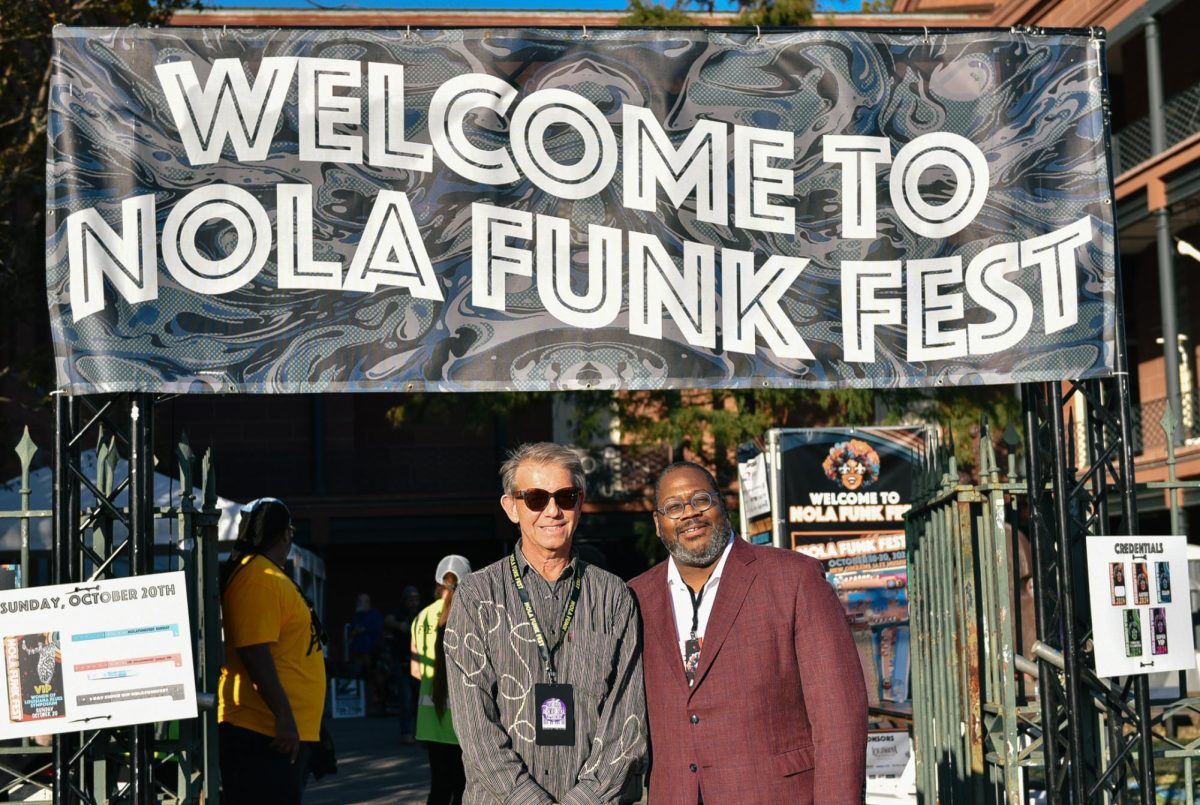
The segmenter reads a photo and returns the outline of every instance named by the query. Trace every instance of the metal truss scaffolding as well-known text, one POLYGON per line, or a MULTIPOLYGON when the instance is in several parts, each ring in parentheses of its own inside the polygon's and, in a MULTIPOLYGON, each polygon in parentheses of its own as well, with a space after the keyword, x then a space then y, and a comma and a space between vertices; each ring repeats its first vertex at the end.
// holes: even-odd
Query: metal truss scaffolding
POLYGON ((954 447, 931 440, 923 454, 913 509, 907 520, 915 745, 918 793, 924 803, 1027 803, 1029 790, 1044 790, 1049 803, 1155 803, 1154 740, 1168 757, 1198 758, 1200 752, 1169 737, 1151 717, 1149 685, 1145 674, 1111 681, 1095 675, 1086 568, 1086 539, 1100 535, 1134 535, 1137 531, 1128 396, 1123 374, 1113 380, 1023 385, 1024 461, 1017 454, 1021 441, 1011 423, 1002 440, 1007 447, 1007 469, 998 461, 987 421, 981 422, 977 483, 960 480, 954 447))
MULTIPOLYGON (((1007 470, 998 461, 986 420, 981 425, 977 484, 960 480, 954 447, 932 441, 925 450, 907 525, 908 541, 915 749, 919 795, 923 803, 1026 803, 1030 789, 1044 790, 1049 803, 1155 803, 1155 746, 1168 757, 1188 758, 1187 773, 1200 752, 1171 738, 1151 716, 1149 681, 1144 674, 1113 680, 1096 677, 1087 584, 1086 541, 1091 536, 1137 534, 1128 387, 1123 365, 1113 380, 1023 385, 1024 461, 1018 459, 1019 438, 1011 425, 1006 433, 1007 470), (1020 626, 1033 620, 1037 639, 1020 626)), ((1175 710, 1196 704, 1184 699, 1175 710)))
MULTIPOLYGON (((184 436, 175 449, 180 495, 178 506, 160 505, 155 496, 154 413, 156 398, 145 393, 106 397, 56 396, 51 583, 84 585, 95 580, 173 570, 185 570, 201 704, 209 704, 220 664, 216 554, 218 512, 211 459, 197 460, 184 436), (96 448, 96 468, 91 478, 79 459, 85 443, 96 448), (169 537, 156 543, 155 530, 158 519, 178 524, 169 537), (85 510, 81 506, 81 492, 86 487, 97 503, 85 510), (128 472, 118 480, 118 465, 121 457, 128 461, 128 472), (123 525, 128 538, 114 539, 115 524, 123 525), (116 502, 127 492, 128 507, 116 502), (198 501, 192 490, 198 485, 202 489, 198 501)), ((200 718, 162 724, 110 729, 101 728, 55 736, 53 747, 54 803, 155 802, 216 802, 216 724, 211 709, 200 718)))
POLYGON ((1156 802, 1149 685, 1146 675, 1106 681, 1095 676, 1087 584, 1086 541, 1089 536, 1138 533, 1127 379, 1123 371, 1114 380, 1024 386, 1024 407, 1034 599, 1039 645, 1039 694, 1046 788, 1051 802, 1156 802), (1082 409, 1085 415, 1077 421, 1074 413, 1082 409))

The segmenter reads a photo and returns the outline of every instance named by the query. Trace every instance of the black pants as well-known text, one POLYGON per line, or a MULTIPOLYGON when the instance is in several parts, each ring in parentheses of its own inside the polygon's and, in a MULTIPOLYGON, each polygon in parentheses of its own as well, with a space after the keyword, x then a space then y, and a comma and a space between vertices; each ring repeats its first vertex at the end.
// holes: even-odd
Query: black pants
POLYGON ((219 749, 222 803, 226 805, 261 805, 266 802, 281 805, 300 805, 307 776, 311 744, 303 741, 295 763, 290 763, 290 756, 271 748, 272 738, 257 732, 222 722, 219 726, 219 749))
POLYGON ((436 742, 427 742, 427 746, 431 776, 431 787, 426 805, 459 805, 462 801, 465 788, 465 774, 462 759, 462 751, 458 745, 436 742))

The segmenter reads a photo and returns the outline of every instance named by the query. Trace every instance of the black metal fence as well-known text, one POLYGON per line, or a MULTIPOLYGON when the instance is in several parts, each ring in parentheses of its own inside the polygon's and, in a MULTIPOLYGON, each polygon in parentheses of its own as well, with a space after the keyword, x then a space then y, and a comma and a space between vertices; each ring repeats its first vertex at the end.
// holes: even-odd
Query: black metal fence
MULTIPOLYGON (((1147 452, 1155 452, 1165 450, 1166 440, 1164 426, 1168 408, 1167 400, 1161 399, 1141 403, 1131 407, 1132 435, 1134 454, 1140 456, 1147 452)), ((1181 435, 1185 444, 1200 441, 1200 394, 1190 391, 1183 393, 1181 409, 1182 428, 1181 435)))

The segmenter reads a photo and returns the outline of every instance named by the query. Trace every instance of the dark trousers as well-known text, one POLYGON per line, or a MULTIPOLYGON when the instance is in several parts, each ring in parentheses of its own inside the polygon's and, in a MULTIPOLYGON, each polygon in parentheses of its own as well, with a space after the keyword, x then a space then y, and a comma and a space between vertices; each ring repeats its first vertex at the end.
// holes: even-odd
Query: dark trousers
POLYGON ((291 763, 290 756, 272 749, 270 736, 222 722, 219 726, 219 749, 222 804, 227 805, 261 805, 266 802, 281 805, 300 805, 307 776, 311 744, 303 741, 295 763, 291 763))
POLYGON ((419 694, 419 682, 409 674, 409 666, 405 665, 402 669, 404 673, 398 677, 398 681, 400 712, 400 735, 410 743, 415 734, 419 694))
POLYGON ((427 746, 431 776, 431 787, 426 805, 459 805, 462 801, 465 788, 465 773, 463 765, 461 748, 457 745, 437 742, 427 742, 427 746))

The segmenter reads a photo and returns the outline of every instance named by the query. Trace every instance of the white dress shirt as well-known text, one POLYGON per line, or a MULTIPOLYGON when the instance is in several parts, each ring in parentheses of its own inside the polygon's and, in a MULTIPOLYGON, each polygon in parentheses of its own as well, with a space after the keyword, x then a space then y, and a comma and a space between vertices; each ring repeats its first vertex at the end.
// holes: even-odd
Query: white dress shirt
MULTIPOLYGON (((675 560, 672 558, 668 560, 667 582, 670 596, 673 602, 681 661, 686 660, 685 644, 691 635, 693 615, 693 595, 679 573, 675 560)), ((725 564, 729 556, 734 539, 738 539, 737 534, 731 534, 728 543, 709 578, 701 590, 701 594, 696 633, 698 638, 703 638, 709 618, 715 602, 717 590, 725 564)))

